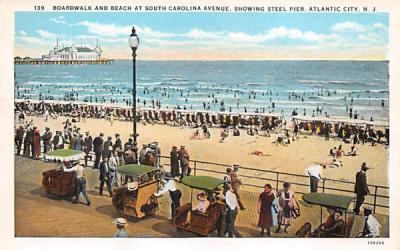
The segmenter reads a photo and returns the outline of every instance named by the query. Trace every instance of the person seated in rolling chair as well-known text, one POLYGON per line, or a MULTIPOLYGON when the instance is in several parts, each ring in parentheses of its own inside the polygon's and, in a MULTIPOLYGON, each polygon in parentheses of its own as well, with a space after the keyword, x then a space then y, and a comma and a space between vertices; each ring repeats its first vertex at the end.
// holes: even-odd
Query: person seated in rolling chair
POLYGON ((331 225, 324 225, 324 226, 320 228, 319 235, 319 237, 333 238, 338 237, 342 234, 342 230, 345 224, 345 223, 342 216, 343 216, 343 211, 339 210, 337 212, 336 210, 333 216, 334 221, 333 222, 331 225))
POLYGON ((202 213, 206 213, 207 210, 210 204, 210 201, 208 201, 207 196, 205 192, 202 192, 197 195, 197 197, 198 203, 194 206, 192 207, 192 211, 197 211, 202 213))
POLYGON ((127 190, 126 195, 129 197, 133 198, 137 198, 139 182, 136 180, 134 181, 132 181, 125 184, 126 192, 127 190))
POLYGON ((329 215, 325 221, 316 228, 312 234, 312 236, 318 237, 322 232, 323 229, 331 227, 334 223, 335 222, 334 217, 336 211, 334 210, 336 209, 328 208, 327 209, 329 215))
POLYGON ((193 212, 198 213, 198 212, 202 213, 206 213, 207 210, 210 205, 210 201, 207 198, 207 196, 205 192, 200 192, 197 196, 196 198, 198 202, 195 206, 192 207, 191 211, 188 212, 187 218, 185 224, 186 226, 190 225, 192 214, 193 212))

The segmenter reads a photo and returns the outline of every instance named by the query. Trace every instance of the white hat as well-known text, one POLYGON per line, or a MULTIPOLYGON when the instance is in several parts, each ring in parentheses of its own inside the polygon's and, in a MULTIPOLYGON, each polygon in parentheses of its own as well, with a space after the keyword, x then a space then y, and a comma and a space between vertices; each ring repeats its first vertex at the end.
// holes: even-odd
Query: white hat
POLYGON ((126 219, 124 218, 117 218, 114 222, 114 224, 122 226, 126 226, 128 223, 126 219))
POLYGON ((132 181, 134 182, 129 182, 127 185, 128 192, 129 191, 133 191, 138 189, 138 184, 140 184, 136 181, 132 181))
POLYGON ((197 194, 197 200, 204 201, 208 200, 207 199, 207 196, 205 192, 199 192, 201 193, 197 194))

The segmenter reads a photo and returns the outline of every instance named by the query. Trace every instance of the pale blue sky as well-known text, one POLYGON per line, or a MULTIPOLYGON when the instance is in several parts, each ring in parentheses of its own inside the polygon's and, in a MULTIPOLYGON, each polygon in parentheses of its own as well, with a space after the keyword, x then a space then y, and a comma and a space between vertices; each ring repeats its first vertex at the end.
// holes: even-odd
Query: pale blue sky
POLYGON ((56 36, 60 38, 60 45, 70 46, 73 37, 77 45, 83 44, 89 47, 94 46, 98 36, 105 57, 114 58, 130 58, 130 49, 127 43, 131 26, 135 24, 140 41, 140 46, 138 52, 140 59, 183 59, 220 60, 239 59, 253 60, 284 59, 352 59, 358 60, 369 59, 381 60, 386 58, 386 50, 388 39, 388 15, 380 13, 349 14, 327 13, 220 13, 195 12, 189 13, 156 12, 106 13, 102 12, 76 13, 59 12, 55 13, 17 12, 15 20, 16 55, 40 57, 55 45, 56 36))

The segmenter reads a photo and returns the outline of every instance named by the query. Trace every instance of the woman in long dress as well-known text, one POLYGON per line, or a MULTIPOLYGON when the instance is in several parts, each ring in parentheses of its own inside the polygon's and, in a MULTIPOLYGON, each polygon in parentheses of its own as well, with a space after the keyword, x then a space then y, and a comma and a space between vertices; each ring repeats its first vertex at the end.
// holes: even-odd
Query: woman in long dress
POLYGON ((261 228, 261 236, 265 235, 264 234, 265 228, 267 231, 267 235, 270 236, 270 227, 274 226, 273 220, 272 209, 273 209, 272 205, 275 199, 275 195, 272 191, 272 187, 269 183, 264 186, 264 191, 259 195, 258 204, 258 211, 257 211, 259 215, 258 223, 258 227, 261 228))
POLYGON ((279 213, 278 217, 279 225, 276 231, 276 233, 280 232, 281 228, 281 226, 284 226, 284 232, 287 233, 287 229, 290 225, 290 223, 292 216, 293 203, 294 197, 294 193, 290 188, 291 184, 287 182, 286 181, 283 185, 284 189, 278 194, 278 201, 280 209, 279 208, 279 213))

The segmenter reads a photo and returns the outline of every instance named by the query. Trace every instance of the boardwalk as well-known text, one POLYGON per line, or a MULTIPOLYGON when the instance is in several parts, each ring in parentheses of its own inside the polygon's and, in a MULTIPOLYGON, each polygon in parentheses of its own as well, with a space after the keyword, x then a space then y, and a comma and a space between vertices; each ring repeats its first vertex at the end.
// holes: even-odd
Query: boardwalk
MULTIPOLYGON (((67 199, 47 196, 41 186, 42 171, 54 168, 54 164, 15 157, 15 235, 23 237, 27 236, 74 237, 112 237, 115 231, 115 226, 112 222, 118 216, 111 204, 111 198, 106 196, 98 196, 98 172, 88 168, 86 175, 88 182, 87 186, 92 203, 89 207, 82 204, 78 205, 72 203, 67 199)), ((137 221, 129 218, 129 225, 127 229, 130 237, 197 237, 191 233, 183 232, 178 233, 167 219, 168 209, 168 199, 164 196, 160 201, 160 207, 155 216, 137 221)), ((256 204, 258 193, 243 191, 242 196, 247 209, 239 212, 236 225, 239 232, 245 237, 259 237, 259 232, 256 226, 257 221, 256 204)), ((296 230, 307 221, 311 222, 314 228, 319 224, 320 216, 320 208, 316 206, 307 206, 301 200, 301 217, 293 221, 288 234, 281 233, 277 234, 273 233, 271 237, 293 237, 296 230)), ((381 236, 388 237, 388 216, 382 215, 376 215, 383 226, 381 236)), ((357 215, 351 236, 362 230, 363 222, 363 217, 357 215)), ((187 187, 181 186, 183 193, 181 204, 190 201, 190 191, 187 187)))

